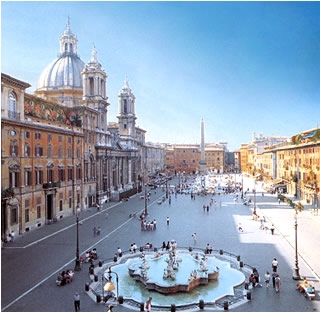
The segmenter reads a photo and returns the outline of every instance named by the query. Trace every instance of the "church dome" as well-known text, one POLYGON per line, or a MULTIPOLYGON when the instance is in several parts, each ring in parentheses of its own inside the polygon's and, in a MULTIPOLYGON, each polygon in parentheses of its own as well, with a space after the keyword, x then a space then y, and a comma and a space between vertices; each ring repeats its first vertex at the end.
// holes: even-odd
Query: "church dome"
POLYGON ((64 100, 60 97, 56 96, 60 91, 62 95, 66 91, 73 91, 80 94, 83 89, 81 72, 84 70, 85 64, 80 58, 77 53, 77 44, 78 40, 70 28, 70 22, 68 21, 66 29, 60 38, 60 55, 44 69, 40 76, 35 93, 49 98, 56 98, 59 102, 64 100))
POLYGON ((78 88, 82 89, 82 80, 81 73, 85 65, 85 64, 77 55, 65 53, 56 59, 47 66, 43 71, 40 76, 37 86, 37 90, 43 89, 50 90, 63 89, 65 88, 70 89, 70 88, 74 89, 78 88))

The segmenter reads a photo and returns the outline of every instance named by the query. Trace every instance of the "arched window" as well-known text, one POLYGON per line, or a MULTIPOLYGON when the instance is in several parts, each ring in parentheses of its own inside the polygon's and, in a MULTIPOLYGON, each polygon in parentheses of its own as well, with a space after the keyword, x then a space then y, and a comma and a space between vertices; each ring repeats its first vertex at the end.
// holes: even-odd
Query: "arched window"
POLYGON ((124 99, 124 114, 127 114, 127 101, 128 100, 124 99))
POLYGON ((9 94, 9 117, 11 118, 15 118, 16 112, 16 96, 12 90, 9 94))

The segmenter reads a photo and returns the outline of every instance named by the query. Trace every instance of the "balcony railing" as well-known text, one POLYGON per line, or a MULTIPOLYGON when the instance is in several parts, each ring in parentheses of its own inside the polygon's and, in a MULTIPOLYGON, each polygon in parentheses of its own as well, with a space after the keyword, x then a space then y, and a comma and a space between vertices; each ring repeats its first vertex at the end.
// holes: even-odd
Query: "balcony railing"
POLYGON ((8 117, 13 119, 20 120, 20 113, 18 113, 14 111, 9 110, 8 113, 8 117))
POLYGON ((60 188, 61 186, 61 181, 57 181, 55 182, 51 182, 43 183, 43 189, 56 188, 60 188))

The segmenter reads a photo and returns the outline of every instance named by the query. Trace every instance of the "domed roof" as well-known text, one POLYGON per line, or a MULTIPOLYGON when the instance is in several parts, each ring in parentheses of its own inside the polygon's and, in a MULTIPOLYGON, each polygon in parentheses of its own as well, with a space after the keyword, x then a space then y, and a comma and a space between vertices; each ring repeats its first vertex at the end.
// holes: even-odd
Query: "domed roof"
POLYGON ((40 76, 37 86, 38 90, 43 88, 47 90, 51 89, 76 88, 82 88, 82 80, 81 73, 84 68, 85 64, 78 56, 70 54, 71 55, 65 54, 56 59, 45 68, 40 76))
POLYGON ((71 30, 69 21, 68 21, 66 29, 60 38, 60 56, 57 58, 46 67, 41 74, 37 86, 37 91, 63 90, 66 89, 68 90, 73 89, 78 90, 82 90, 82 80, 81 73, 84 68, 85 64, 80 58, 77 53, 77 39, 71 30))

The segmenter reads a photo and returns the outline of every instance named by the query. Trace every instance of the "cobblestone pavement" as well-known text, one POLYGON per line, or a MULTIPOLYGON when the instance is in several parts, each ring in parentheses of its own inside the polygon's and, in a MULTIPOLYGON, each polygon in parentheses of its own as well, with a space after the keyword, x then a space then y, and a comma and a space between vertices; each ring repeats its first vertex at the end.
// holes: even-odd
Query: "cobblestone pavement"
MULTIPOLYGON (((192 233, 197 232, 197 247, 204 248, 210 242, 217 251, 221 249, 236 255, 240 255, 243 262, 253 267, 257 267, 261 276, 267 270, 271 270, 271 261, 275 256, 279 261, 279 271, 282 282, 280 294, 271 289, 259 288, 251 290, 253 299, 242 305, 231 304, 229 309, 236 311, 320 311, 319 296, 320 286, 319 282, 320 268, 319 260, 320 254, 319 244, 320 238, 319 227, 320 217, 313 214, 309 206, 298 216, 298 245, 300 274, 315 282, 317 293, 315 300, 310 301, 295 290, 297 281, 292 279, 295 256, 295 238, 292 209, 284 204, 278 204, 275 196, 261 193, 257 187, 256 204, 258 214, 266 218, 268 224, 274 224, 276 229, 274 235, 259 229, 260 223, 252 219, 252 206, 245 206, 239 201, 235 202, 232 195, 215 195, 217 204, 212 206, 209 212, 204 212, 202 206, 209 203, 211 196, 197 196, 195 200, 191 200, 190 195, 179 195, 173 198, 170 206, 167 200, 160 205, 156 201, 164 196, 163 190, 152 191, 151 200, 148 206, 149 218, 157 220, 157 231, 141 232, 138 219, 128 218, 131 212, 144 210, 144 200, 137 196, 130 198, 128 202, 105 204, 103 211, 98 212, 93 208, 81 213, 80 240, 80 251, 82 255, 86 250, 96 247, 99 254, 99 260, 105 263, 112 260, 118 246, 127 251, 131 243, 135 242, 140 245, 150 242, 155 246, 160 246, 163 241, 175 239, 179 246, 193 246, 192 233), (93 226, 101 226, 101 236, 93 236, 92 230, 93 226), (243 233, 238 232, 237 225, 240 221, 244 229, 243 233), (166 216, 170 216, 170 226, 166 224, 166 216)), ((1 295, 2 311, 73 311, 73 295, 77 290, 81 296, 81 311, 106 311, 106 307, 98 302, 86 291, 85 286, 89 281, 88 264, 83 264, 81 272, 76 272, 74 281, 65 287, 56 287, 55 282, 57 273, 62 269, 74 266, 75 243, 75 221, 72 216, 49 226, 44 227, 17 238, 14 243, 4 245, 2 249, 2 290, 1 295)), ((115 306, 114 311, 129 311, 140 307, 124 304, 115 306)), ((203 310, 223 310, 222 306, 205 306, 203 310)), ((250 179, 246 183, 251 190, 250 179)))

